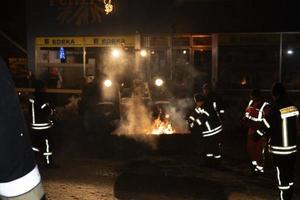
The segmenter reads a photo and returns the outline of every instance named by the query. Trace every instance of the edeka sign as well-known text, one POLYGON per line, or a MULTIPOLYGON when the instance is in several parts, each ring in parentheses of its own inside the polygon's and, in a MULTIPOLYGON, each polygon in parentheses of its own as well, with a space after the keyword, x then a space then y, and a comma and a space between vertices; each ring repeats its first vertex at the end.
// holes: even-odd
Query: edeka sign
POLYGON ((45 47, 84 47, 82 46, 89 47, 103 47, 124 46, 135 46, 135 37, 133 36, 118 36, 110 37, 98 36, 100 37, 94 36, 96 37, 46 37, 48 38, 40 37, 36 38, 36 46, 45 47))
POLYGON ((104 16, 103 2, 99 0, 49 0, 49 6, 57 8, 58 14, 56 18, 57 22, 61 24, 70 24, 79 26, 84 25, 94 24, 98 24, 102 22, 103 14, 104 16))
POLYGON ((36 37, 36 44, 37 46, 50 47, 80 47, 84 45, 84 41, 83 37, 66 37, 60 38, 62 37, 56 37, 42 38, 38 37, 37 39, 36 37))
POLYGON ((122 45, 127 46, 134 46, 135 44, 135 37, 133 36, 123 36, 119 37, 85 37, 85 45, 88 47, 103 47, 118 46, 122 45))

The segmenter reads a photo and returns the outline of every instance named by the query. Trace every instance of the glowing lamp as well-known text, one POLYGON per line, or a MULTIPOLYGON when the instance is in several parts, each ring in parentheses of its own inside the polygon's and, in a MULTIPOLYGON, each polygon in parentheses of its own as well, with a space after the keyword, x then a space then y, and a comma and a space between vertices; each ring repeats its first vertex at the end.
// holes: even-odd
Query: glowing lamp
POLYGON ((108 79, 107 78, 104 82, 104 86, 109 88, 110 87, 112 86, 112 81, 108 79))
POLYGON ((146 57, 147 55, 147 51, 146 50, 142 50, 141 49, 140 54, 142 57, 146 57))
POLYGON ((164 83, 165 82, 161 79, 159 78, 155 80, 155 85, 159 87, 163 85, 164 83))
POLYGON ((113 57, 116 58, 120 57, 121 53, 119 49, 113 49, 112 52, 111 52, 113 57))
POLYGON ((288 49, 287 54, 292 55, 294 53, 293 50, 289 50, 288 49))

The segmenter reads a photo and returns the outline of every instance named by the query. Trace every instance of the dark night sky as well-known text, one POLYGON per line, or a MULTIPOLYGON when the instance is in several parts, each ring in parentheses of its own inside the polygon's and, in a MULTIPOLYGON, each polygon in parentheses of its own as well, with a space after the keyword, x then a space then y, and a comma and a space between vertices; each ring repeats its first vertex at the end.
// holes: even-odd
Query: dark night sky
MULTIPOLYGON (((182 32, 186 33, 199 32, 207 33, 214 32, 260 32, 283 31, 300 31, 299 8, 295 2, 286 0, 276 1, 272 0, 112 0, 116 4, 116 9, 123 13, 122 17, 126 16, 131 17, 133 12, 138 17, 129 20, 142 31, 151 33, 170 32, 182 32), (170 25, 168 30, 163 30, 165 22, 170 25)), ((2 2, 0 13, 0 29, 5 32, 22 45, 26 45, 26 21, 25 0, 11 0, 2 2)), ((120 19, 126 21, 127 19, 120 19)))

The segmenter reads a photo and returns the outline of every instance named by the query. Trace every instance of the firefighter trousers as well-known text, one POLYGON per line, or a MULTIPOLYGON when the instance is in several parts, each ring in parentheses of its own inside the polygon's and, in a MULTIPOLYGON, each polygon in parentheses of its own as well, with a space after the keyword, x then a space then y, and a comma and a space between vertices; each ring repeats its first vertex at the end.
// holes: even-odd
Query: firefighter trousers
POLYGON ((39 159, 37 160, 41 159, 42 163, 47 166, 52 164, 52 154, 53 156, 52 149, 51 131, 51 127, 50 129, 38 130, 32 130, 32 137, 33 145, 32 149, 37 153, 39 159))
POLYGON ((211 159, 218 160, 222 158, 221 149, 221 133, 218 133, 218 134, 211 136, 202 138, 204 139, 204 150, 205 156, 207 159, 211 159))
POLYGON ((264 153, 266 145, 266 139, 264 138, 255 138, 254 132, 249 130, 248 132, 247 141, 247 152, 252 162, 252 165, 255 171, 263 172, 264 164, 264 153))
POLYGON ((291 200, 293 195, 294 185, 294 169, 296 158, 296 154, 294 153, 295 154, 285 155, 277 155, 273 154, 272 156, 273 162, 277 175, 278 182, 279 194, 280 200, 291 200))

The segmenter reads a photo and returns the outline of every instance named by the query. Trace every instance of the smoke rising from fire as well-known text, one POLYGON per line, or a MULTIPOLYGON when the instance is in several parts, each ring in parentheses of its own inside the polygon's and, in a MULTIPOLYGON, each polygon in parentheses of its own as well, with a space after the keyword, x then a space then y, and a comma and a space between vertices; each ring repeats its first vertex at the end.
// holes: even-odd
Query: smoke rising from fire
MULTIPOLYGON (((153 123, 156 118, 152 116, 154 111, 150 108, 155 106, 149 99, 145 98, 145 92, 147 89, 147 82, 141 77, 145 77, 145 71, 143 71, 144 67, 137 69, 134 60, 134 53, 130 55, 129 53, 121 55, 118 59, 112 59, 110 54, 108 51, 105 56, 111 58, 102 60, 102 67, 101 71, 110 79, 114 82, 122 83, 124 81, 120 77, 124 78, 132 82, 132 89, 133 91, 131 97, 120 101, 121 105, 121 119, 118 129, 112 134, 121 135, 132 138, 138 141, 144 142, 148 144, 153 148, 156 148, 157 142, 157 137, 149 137, 153 123)), ((178 95, 179 92, 186 93, 191 93, 193 86, 193 80, 198 74, 193 68, 192 66, 185 66, 185 70, 184 73, 178 73, 183 76, 172 81, 177 84, 175 88, 181 88, 179 89, 173 90, 172 86, 165 86, 165 91, 163 92, 169 103, 168 105, 164 105, 164 112, 170 116, 170 122, 176 133, 188 133, 189 131, 185 118, 186 116, 187 110, 193 106, 193 102, 191 98, 183 98, 188 95, 178 95)), ((104 95, 109 95, 110 90, 104 90, 104 95)))

